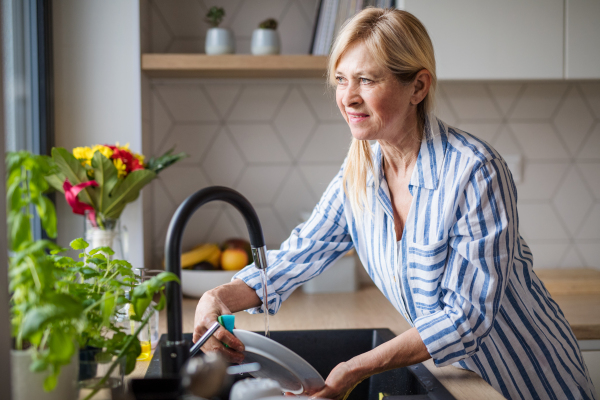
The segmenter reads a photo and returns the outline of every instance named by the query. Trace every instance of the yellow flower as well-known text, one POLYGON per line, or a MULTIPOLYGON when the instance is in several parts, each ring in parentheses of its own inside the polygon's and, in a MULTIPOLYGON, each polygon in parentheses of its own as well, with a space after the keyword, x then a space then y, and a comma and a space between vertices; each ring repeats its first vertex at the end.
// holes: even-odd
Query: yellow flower
POLYGON ((127 175, 126 166, 122 161, 122 160, 117 158, 113 160, 114 165, 116 168, 118 172, 118 177, 121 178, 127 175))
POLYGON ((130 144, 128 143, 127 142, 124 146, 120 146, 119 142, 116 142, 115 146, 121 150, 129 150, 129 148, 130 144))
POLYGON ((73 149, 73 153, 74 157, 82 162, 82 165, 87 164, 87 165, 91 165, 91 159, 93 155, 93 150, 88 147, 77 147, 73 149))
POLYGON ((96 145, 91 149, 93 154, 97 151, 98 151, 107 158, 109 159, 111 158, 113 154, 113 150, 106 146, 102 145, 96 145))
POLYGON ((134 156, 139 162, 143 167, 144 164, 145 156, 141 154, 134 153, 134 156))

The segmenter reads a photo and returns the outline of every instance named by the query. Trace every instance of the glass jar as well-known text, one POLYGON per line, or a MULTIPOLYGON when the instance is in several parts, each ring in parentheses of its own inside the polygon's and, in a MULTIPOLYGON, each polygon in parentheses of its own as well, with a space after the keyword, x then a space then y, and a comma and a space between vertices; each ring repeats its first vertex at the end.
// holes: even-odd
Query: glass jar
POLYGON ((86 209, 84 217, 84 239, 88 242, 90 246, 89 250, 100 247, 109 247, 116 253, 110 258, 124 260, 128 260, 128 240, 127 229, 125 226, 121 227, 120 219, 107 218, 86 209))

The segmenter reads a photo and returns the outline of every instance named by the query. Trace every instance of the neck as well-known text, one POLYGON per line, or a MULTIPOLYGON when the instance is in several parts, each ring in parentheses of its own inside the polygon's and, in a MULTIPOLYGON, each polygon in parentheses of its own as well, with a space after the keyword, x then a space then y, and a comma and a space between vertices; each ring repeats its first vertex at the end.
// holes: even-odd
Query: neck
POLYGON ((414 131, 407 134, 397 135, 400 137, 394 142, 379 140, 380 145, 384 161, 384 170, 387 176, 393 175, 400 177, 404 177, 413 170, 412 168, 417 160, 421 145, 420 135, 416 135, 416 126, 414 131))

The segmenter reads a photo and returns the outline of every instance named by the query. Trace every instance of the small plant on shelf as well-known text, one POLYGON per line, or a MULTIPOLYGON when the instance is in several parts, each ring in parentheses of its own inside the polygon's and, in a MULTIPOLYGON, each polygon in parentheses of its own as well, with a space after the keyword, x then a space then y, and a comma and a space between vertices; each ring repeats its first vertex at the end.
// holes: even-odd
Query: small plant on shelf
POLYGON ((206 15, 206 21, 214 28, 218 27, 220 23, 221 23, 225 15, 225 11, 223 8, 214 6, 212 7, 211 7, 206 15))
POLYGON ((260 23, 258 29, 253 30, 251 49, 252 54, 257 55, 265 55, 280 54, 280 39, 277 31, 278 23, 274 18, 268 18, 260 23))
POLYGON ((259 24, 259 28, 261 29, 265 29, 276 30, 278 26, 278 21, 272 18, 270 18, 263 21, 259 24))
POLYGON ((225 15, 225 10, 220 7, 212 6, 206 15, 206 20, 212 27, 207 31, 205 45, 205 51, 207 55, 214 55, 231 54, 235 53, 235 45, 232 32, 227 29, 219 27, 225 15))

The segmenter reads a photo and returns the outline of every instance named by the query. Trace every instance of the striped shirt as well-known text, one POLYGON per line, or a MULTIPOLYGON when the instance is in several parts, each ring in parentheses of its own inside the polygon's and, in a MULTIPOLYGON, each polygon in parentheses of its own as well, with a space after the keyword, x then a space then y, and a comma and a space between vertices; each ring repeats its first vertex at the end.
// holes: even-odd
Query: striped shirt
MULTIPOLYGON (((394 306, 418 332, 437 366, 453 365, 476 372, 508 399, 595 399, 595 392, 576 340, 563 314, 533 270, 533 254, 519 233, 516 189, 507 165, 497 151, 484 141, 448 125, 431 115, 424 126, 426 130, 409 186, 413 197, 401 240, 396 239, 389 189, 383 172, 382 153, 378 143, 372 147, 375 172, 367 177, 368 212, 354 214, 342 187, 343 167, 329 185, 308 221, 295 228, 279 250, 268 251, 268 311, 274 314, 294 289, 319 274, 353 247, 374 283, 394 306)), ((262 301, 262 285, 257 270, 250 266, 235 275, 253 288, 262 301)))

